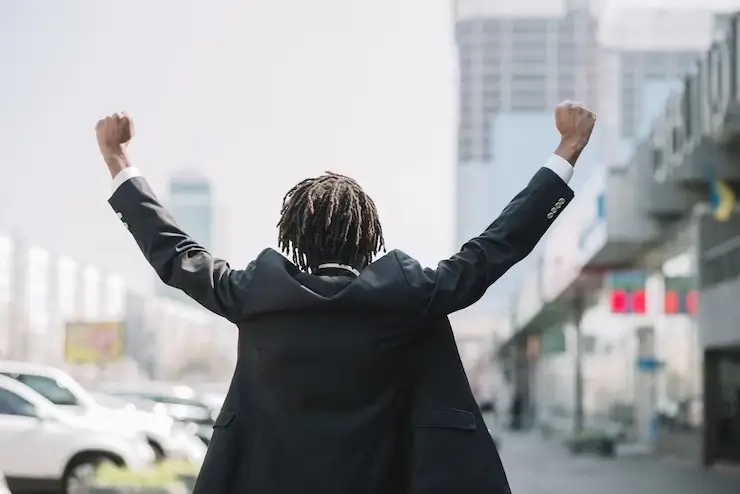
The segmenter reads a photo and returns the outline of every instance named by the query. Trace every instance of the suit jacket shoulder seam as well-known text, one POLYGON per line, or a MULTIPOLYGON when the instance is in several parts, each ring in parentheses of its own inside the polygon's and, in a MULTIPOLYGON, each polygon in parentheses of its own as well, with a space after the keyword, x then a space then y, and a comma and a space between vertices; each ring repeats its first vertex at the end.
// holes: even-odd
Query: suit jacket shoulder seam
POLYGON ((403 278, 407 288, 410 288, 410 283, 407 278, 405 271, 398 255, 397 249, 393 251, 394 258, 395 258, 397 262, 403 278))
MULTIPOLYGON (((255 272, 259 264, 258 263, 265 253, 269 251, 271 248, 264 248, 260 253, 252 262, 247 265, 247 269, 251 263, 254 265, 255 272)), ((248 293, 251 291, 255 276, 254 275, 250 281, 244 288, 245 295, 248 296, 248 293)), ((249 319, 249 316, 245 317, 242 315, 235 321, 233 323, 239 330, 239 324, 240 324, 249 319)))

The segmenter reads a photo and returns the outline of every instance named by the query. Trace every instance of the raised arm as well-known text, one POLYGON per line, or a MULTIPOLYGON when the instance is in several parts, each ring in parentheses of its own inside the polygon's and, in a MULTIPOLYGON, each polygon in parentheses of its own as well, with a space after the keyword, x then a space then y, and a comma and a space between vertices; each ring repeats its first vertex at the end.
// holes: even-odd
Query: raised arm
POLYGON ((448 314, 467 307, 478 301, 492 284, 531 252, 553 222, 573 198, 573 191, 566 185, 573 173, 572 168, 590 138, 595 122, 595 114, 578 104, 564 101, 555 111, 556 126, 561 134, 561 142, 543 168, 537 172, 524 190, 517 194, 496 220, 479 236, 467 242, 457 254, 439 263, 436 269, 423 268, 414 259, 397 252, 401 268, 411 291, 410 297, 418 301, 419 309, 425 313, 441 313, 448 314))
POLYGON ((178 227, 175 221, 159 201, 137 169, 131 167, 126 152, 126 145, 134 132, 129 116, 118 114, 102 119, 95 128, 100 150, 113 179, 114 191, 109 201, 119 218, 130 231, 142 252, 161 279, 167 284, 183 291, 202 306, 235 323, 240 319, 250 285, 251 269, 241 270, 232 270, 226 261, 216 258, 178 227))

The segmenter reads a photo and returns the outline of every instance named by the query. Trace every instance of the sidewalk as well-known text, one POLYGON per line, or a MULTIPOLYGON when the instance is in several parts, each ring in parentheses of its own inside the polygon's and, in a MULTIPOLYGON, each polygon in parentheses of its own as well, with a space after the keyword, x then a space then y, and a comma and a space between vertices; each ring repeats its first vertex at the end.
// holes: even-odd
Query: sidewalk
POLYGON ((633 457, 606 459, 588 455, 573 456, 556 442, 543 441, 537 433, 520 435, 507 433, 502 439, 500 452, 505 466, 513 494, 571 494, 577 492, 600 494, 740 494, 740 476, 716 471, 705 471, 695 466, 645 457, 633 457))

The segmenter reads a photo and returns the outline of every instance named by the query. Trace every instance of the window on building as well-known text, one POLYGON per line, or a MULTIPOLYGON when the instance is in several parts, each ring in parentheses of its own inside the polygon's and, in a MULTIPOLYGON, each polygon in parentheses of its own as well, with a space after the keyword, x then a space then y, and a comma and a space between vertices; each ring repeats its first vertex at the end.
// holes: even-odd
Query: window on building
POLYGON ((541 111, 547 108, 547 103, 545 87, 538 91, 532 90, 519 90, 515 87, 512 93, 511 105, 513 110, 526 111, 541 111))
POLYGON ((557 97, 558 102, 566 100, 577 100, 575 88, 574 85, 570 87, 563 87, 559 88, 558 93, 558 99, 557 97))
POLYGON ((563 328, 558 327, 547 329, 543 332, 541 342, 541 350, 543 355, 553 355, 563 353, 566 351, 566 338, 563 328))
POLYGON ((462 33, 469 33, 473 32, 474 28, 474 24, 472 21, 466 20, 468 21, 461 21, 456 23, 456 31, 462 33))
POLYGON ((499 52, 489 52, 487 51, 483 53, 483 64, 486 66, 499 66, 501 63, 501 57, 499 52))
POLYGON ((484 107, 488 112, 492 112, 496 110, 499 106, 501 101, 501 93, 497 88, 492 90, 485 90, 483 97, 483 103, 484 107))
POLYGON ((535 91, 544 91, 546 82, 546 75, 543 73, 515 73, 512 77, 512 84, 514 89, 525 89, 535 91))
POLYGON ((597 349, 597 338, 593 335, 582 335, 581 338, 582 346, 582 350, 583 354, 587 355, 596 353, 597 349))
POLYGON ((651 164, 653 176, 657 178, 663 171, 663 154, 662 150, 658 147, 653 147, 651 150, 651 164))
POLYGON ((501 81, 501 77, 499 71, 488 71, 483 74, 483 82, 487 89, 493 88, 498 86, 501 81))
POLYGON ((467 161, 472 159, 472 142, 470 138, 466 137, 461 137, 458 142, 458 156, 461 161, 467 161))
POLYGON ((492 56, 498 58, 501 52, 501 43, 496 39, 492 39, 486 41, 482 46, 484 56, 492 56))
POLYGON ((530 36, 536 38, 542 38, 544 33, 546 33, 548 28, 548 19, 536 18, 521 18, 513 20, 511 25, 513 36, 530 36))
POLYGON ((487 19, 483 21, 482 31, 488 36, 495 35, 499 35, 502 31, 502 23, 505 22, 501 19, 496 18, 494 19, 487 19))

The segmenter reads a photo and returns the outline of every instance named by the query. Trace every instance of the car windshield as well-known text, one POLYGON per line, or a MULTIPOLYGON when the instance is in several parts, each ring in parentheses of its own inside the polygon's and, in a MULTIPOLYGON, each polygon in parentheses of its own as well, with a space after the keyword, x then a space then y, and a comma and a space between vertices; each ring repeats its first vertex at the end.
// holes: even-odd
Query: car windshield
POLYGON ((76 396, 68 387, 54 379, 49 377, 29 374, 17 374, 12 377, 29 387, 56 405, 67 406, 76 406, 80 404, 76 396))

